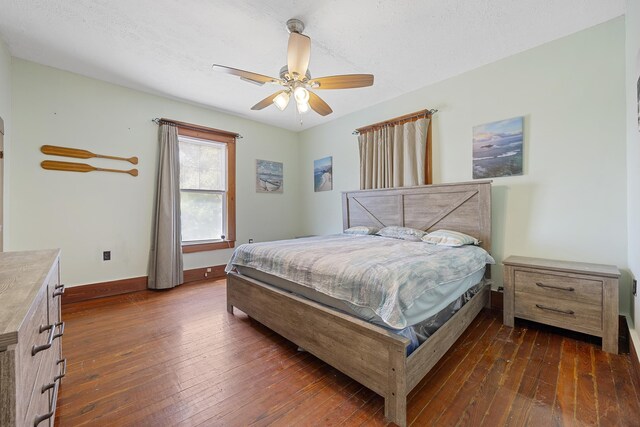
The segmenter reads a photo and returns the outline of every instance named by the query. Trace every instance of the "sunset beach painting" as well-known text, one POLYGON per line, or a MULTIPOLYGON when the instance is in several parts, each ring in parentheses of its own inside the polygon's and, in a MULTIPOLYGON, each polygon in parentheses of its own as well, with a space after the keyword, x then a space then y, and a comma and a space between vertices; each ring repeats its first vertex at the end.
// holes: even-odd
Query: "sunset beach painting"
POLYGON ((473 127, 473 179, 479 179, 519 175, 523 175, 523 128, 524 116, 489 123, 473 127))

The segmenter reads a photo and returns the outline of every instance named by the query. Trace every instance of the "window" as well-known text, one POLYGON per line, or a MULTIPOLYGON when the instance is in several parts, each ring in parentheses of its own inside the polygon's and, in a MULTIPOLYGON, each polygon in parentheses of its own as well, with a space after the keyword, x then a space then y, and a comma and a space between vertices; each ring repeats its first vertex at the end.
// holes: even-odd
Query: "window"
POLYGON ((183 252, 186 253, 234 247, 235 235, 235 137, 212 129, 183 124, 178 124, 180 168, 180 183, 182 238, 183 252))
POLYGON ((184 243, 222 241, 226 238, 226 161, 227 153, 226 144, 204 141, 187 137, 179 137, 180 161, 180 185, 182 232, 182 239, 184 243))

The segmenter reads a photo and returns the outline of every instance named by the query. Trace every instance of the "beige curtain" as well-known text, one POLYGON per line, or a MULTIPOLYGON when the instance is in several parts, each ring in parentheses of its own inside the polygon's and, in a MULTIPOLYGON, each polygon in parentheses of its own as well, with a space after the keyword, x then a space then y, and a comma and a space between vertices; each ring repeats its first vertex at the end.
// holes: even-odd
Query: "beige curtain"
POLYGON ((176 125, 160 124, 159 133, 160 152, 158 169, 154 221, 149 267, 148 287, 152 289, 166 289, 175 287, 183 283, 183 262, 181 240, 181 224, 179 176, 180 172, 178 134, 176 125))
POLYGON ((427 145, 427 132, 430 120, 429 118, 422 118, 411 122, 375 128, 358 136, 360 156, 360 189, 388 188, 421 185, 426 184, 425 169, 425 164, 427 145))

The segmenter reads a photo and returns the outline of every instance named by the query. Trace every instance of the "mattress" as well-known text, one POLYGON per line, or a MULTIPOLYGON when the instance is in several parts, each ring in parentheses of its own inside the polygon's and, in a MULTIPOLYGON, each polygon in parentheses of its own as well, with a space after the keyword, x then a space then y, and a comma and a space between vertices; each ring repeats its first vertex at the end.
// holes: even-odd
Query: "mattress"
POLYGON ((238 273, 301 296, 378 325, 394 333, 410 339, 410 343, 407 349, 407 357, 443 325, 469 301, 476 293, 480 291, 485 282, 482 276, 465 279, 465 284, 460 284, 462 288, 466 288, 469 283, 475 282, 456 298, 436 313, 425 317, 424 313, 416 313, 415 319, 421 319, 402 329, 391 329, 372 311, 361 307, 353 306, 347 302, 332 298, 303 286, 251 268, 243 267, 236 267, 238 273))
MULTIPOLYGON (((250 267, 236 266, 237 271, 241 274, 296 294, 375 324, 391 329, 387 323, 369 307, 363 307, 335 298, 311 288, 250 267)), ((470 275, 451 282, 446 288, 446 295, 441 295, 438 301, 434 301, 433 293, 422 293, 404 313, 408 326, 414 326, 432 317, 444 309, 461 295, 482 281, 485 271, 485 265, 470 275)))
POLYGON ((484 249, 474 246, 454 248, 433 245, 422 242, 413 242, 376 236, 341 235, 335 235, 243 245, 237 247, 227 267, 227 272, 236 269, 241 273, 380 325, 398 331, 417 324, 435 315, 455 301, 470 288, 481 280, 487 263, 494 263, 493 259, 484 249))

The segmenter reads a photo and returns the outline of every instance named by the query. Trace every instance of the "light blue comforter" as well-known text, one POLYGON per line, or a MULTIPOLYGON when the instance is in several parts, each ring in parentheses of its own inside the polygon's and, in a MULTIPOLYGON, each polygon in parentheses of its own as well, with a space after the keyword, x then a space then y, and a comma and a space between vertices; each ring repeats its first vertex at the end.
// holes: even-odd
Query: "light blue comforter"
POLYGON ((376 236, 361 236, 340 234, 335 235, 261 243, 245 244, 237 247, 226 268, 227 272, 231 271, 234 265, 249 267, 308 287, 332 297, 346 301, 358 306, 369 307, 392 328, 400 329, 408 326, 403 313, 420 296, 450 282, 462 279, 486 265, 496 263, 483 248, 469 245, 458 248, 432 245, 424 242, 413 242, 376 236))

